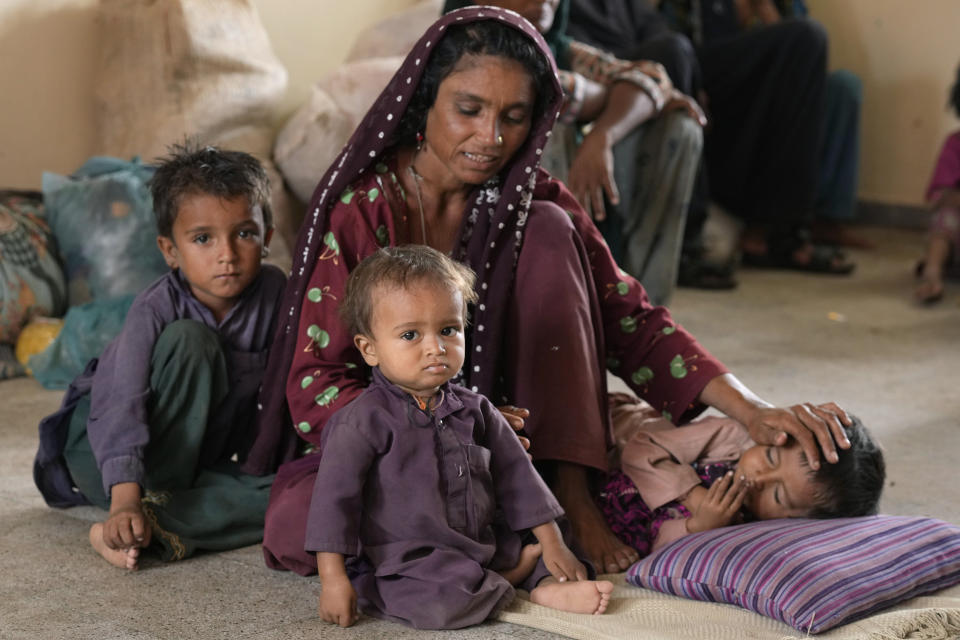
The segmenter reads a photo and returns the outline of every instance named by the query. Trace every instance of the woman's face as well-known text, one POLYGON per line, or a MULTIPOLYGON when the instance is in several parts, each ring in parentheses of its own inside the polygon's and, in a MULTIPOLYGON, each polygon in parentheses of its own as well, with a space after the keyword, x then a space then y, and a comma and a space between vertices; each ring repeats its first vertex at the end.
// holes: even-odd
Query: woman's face
POLYGON ((542 33, 546 33, 552 26, 560 0, 489 0, 488 4, 514 11, 529 21, 542 33))
MULTIPOLYGON (((437 160, 455 181, 468 184, 482 184, 495 175, 507 164, 525 140, 530 130, 535 93, 532 77, 520 63, 511 59, 486 55, 464 55, 451 73, 439 85, 436 100, 427 115, 423 149, 428 161, 437 160)), ((417 160, 418 168, 421 172, 429 168, 417 160)))

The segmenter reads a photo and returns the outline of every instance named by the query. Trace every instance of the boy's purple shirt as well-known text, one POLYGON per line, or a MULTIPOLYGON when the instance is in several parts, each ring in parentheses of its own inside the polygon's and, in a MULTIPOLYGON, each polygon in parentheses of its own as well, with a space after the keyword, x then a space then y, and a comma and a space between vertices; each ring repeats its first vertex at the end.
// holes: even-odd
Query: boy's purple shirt
POLYGON ((130 309, 121 332, 70 386, 59 411, 43 420, 39 428, 40 445, 34 469, 35 480, 46 501, 53 506, 67 506, 86 502, 74 489, 62 457, 70 415, 78 399, 87 392, 91 392, 91 409, 88 424, 88 436, 103 477, 104 490, 109 497, 112 485, 123 482, 143 482, 143 450, 149 441, 148 406, 151 356, 155 343, 165 327, 176 320, 189 319, 202 323, 220 335, 232 387, 257 389, 273 335, 275 312, 286 280, 281 270, 264 264, 261 271, 221 322, 217 323, 212 312, 197 300, 179 271, 167 273, 136 297, 130 309))

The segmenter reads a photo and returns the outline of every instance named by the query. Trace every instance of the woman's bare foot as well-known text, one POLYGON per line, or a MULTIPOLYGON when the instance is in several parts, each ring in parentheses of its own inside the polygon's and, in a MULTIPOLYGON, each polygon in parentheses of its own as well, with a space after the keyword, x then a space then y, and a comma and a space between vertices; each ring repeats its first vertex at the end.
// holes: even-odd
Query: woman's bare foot
POLYGON ((554 491, 572 526, 574 536, 580 547, 600 573, 616 573, 625 571, 640 558, 636 550, 620 541, 610 530, 602 514, 591 498, 587 487, 586 468, 566 463, 558 465, 557 483, 554 491))
POLYGON ((138 567, 138 561, 140 550, 138 547, 131 547, 127 549, 110 549, 103 540, 103 523, 96 523, 91 526, 89 533, 89 540, 94 549, 105 559, 111 564, 119 568, 130 570, 136 570, 138 567))
POLYGON ((516 566, 510 569, 497 572, 503 577, 513 586, 517 586, 532 573, 542 553, 541 545, 537 544, 525 545, 521 550, 520 557, 516 566))
POLYGON ((531 593, 531 601, 537 604, 551 608, 574 613, 589 614, 601 614, 606 611, 614 587, 613 583, 606 581, 578 581, 560 582, 552 577, 547 577, 541 581, 531 593))

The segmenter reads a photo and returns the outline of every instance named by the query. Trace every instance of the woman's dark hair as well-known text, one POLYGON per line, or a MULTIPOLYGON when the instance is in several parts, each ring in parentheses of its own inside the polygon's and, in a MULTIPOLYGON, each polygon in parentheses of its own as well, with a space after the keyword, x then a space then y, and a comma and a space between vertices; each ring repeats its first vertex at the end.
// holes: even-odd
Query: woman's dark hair
POLYGON ((960 117, 960 67, 958 67, 956 79, 949 96, 948 105, 952 107, 956 114, 960 117))
POLYGON ((817 487, 816 505, 808 517, 817 518, 856 517, 876 514, 885 480, 885 465, 882 450, 857 416, 851 415, 852 425, 845 427, 845 433, 851 445, 849 449, 837 448, 838 462, 834 463, 823 462, 813 474, 814 483, 817 487))
POLYGON ((180 144, 170 146, 168 156, 160 160, 155 173, 149 183, 159 236, 171 237, 173 225, 184 197, 206 194, 227 199, 245 197, 250 208, 261 207, 265 229, 273 228, 272 208, 270 202, 270 183, 264 168, 256 158, 246 152, 225 150, 212 146, 201 146, 193 140, 180 144))
POLYGON ((534 121, 543 113, 553 96, 553 83, 551 67, 543 52, 527 37, 514 28, 494 20, 448 26, 446 35, 434 47, 425 67, 419 84, 398 124, 393 143, 402 146, 416 146, 417 134, 425 129, 427 114, 435 102, 440 84, 453 70, 464 55, 488 55, 511 59, 520 63, 532 77, 535 94, 535 100, 531 114, 534 121))

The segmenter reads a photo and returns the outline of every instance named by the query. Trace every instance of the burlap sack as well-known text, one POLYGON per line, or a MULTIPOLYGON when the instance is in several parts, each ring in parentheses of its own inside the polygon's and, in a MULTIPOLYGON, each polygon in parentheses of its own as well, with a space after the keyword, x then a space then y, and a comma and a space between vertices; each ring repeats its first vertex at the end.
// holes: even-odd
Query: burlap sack
POLYGON ((424 0, 409 8, 387 17, 360 33, 346 59, 347 62, 382 57, 405 56, 430 25, 438 19, 444 4, 444 0, 424 0))
POLYGON ((392 57, 358 61, 344 64, 315 85, 308 101, 290 118, 277 136, 274 153, 277 164, 293 193, 303 201, 308 202, 319 179, 335 158, 374 101, 401 64, 403 57, 392 57))
POLYGON ((290 250, 302 217, 302 208, 285 192, 282 180, 270 161, 274 135, 270 121, 286 90, 288 74, 273 52, 268 37, 252 0, 100 0, 101 51, 95 92, 98 153, 127 158, 140 155, 146 162, 166 154, 169 145, 191 137, 203 143, 249 152, 263 161, 272 178, 274 214, 277 228, 269 261, 289 269, 290 250))

